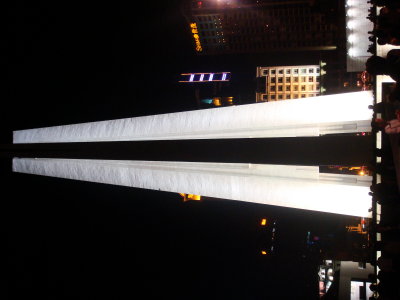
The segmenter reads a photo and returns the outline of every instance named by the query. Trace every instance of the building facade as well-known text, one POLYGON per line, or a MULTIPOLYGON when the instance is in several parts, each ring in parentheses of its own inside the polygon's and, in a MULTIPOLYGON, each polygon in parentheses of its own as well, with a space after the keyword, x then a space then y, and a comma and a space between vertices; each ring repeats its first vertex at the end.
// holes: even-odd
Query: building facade
POLYGON ((231 95, 229 90, 231 74, 230 72, 220 72, 208 73, 204 72, 202 73, 185 73, 181 74, 179 82, 180 83, 188 88, 192 89, 195 99, 197 103, 197 108, 205 108, 225 106, 234 105, 234 97, 231 95))
POLYGON ((260 53, 268 51, 284 51, 333 50, 337 48, 339 32, 338 25, 334 22, 330 22, 327 12, 320 9, 312 1, 266 0, 231 1, 223 0, 206 0, 200 1, 186 0, 184 10, 184 14, 189 24, 189 28, 193 37, 193 45, 198 54, 248 53, 260 53))
POLYGON ((320 95, 322 87, 320 84, 321 71, 319 65, 300 65, 298 66, 285 66, 263 67, 257 67, 257 83, 256 102, 264 102, 313 97, 320 95))

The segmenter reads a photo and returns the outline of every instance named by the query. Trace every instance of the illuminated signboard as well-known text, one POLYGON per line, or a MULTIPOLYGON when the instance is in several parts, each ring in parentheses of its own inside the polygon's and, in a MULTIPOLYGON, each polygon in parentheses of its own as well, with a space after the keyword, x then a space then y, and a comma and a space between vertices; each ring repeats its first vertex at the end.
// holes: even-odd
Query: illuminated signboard
POLYGON ((196 51, 201 52, 203 50, 202 47, 200 40, 199 34, 198 30, 197 25, 196 23, 191 23, 190 26, 193 37, 195 41, 196 48, 196 51))
POLYGON ((226 81, 230 81, 231 73, 229 72, 220 72, 218 73, 187 73, 181 74, 181 80, 178 81, 180 82, 207 82, 226 81))

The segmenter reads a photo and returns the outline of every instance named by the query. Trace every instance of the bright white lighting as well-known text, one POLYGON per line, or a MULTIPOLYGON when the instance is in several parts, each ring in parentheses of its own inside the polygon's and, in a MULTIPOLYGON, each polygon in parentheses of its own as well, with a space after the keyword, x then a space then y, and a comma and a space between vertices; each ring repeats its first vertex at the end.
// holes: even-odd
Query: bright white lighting
POLYGON ((351 17, 355 15, 355 9, 353 8, 349 9, 347 11, 347 16, 351 17))
POLYGON ((371 91, 347 93, 281 101, 258 103, 252 104, 182 112, 86 123, 13 131, 13 143, 46 143, 69 142, 120 141, 158 140, 224 138, 277 137, 312 136, 329 133, 369 132, 371 128, 372 110, 368 109, 368 105, 372 104, 373 96, 371 91))
POLYGON ((222 81, 226 80, 227 74, 225 73, 223 73, 222 77, 222 81))
POLYGON ((214 74, 212 72, 209 76, 209 79, 207 80, 212 81, 213 79, 214 74))
POLYGON ((203 81, 204 77, 204 74, 201 74, 200 77, 199 81, 203 81))
POLYGON ((351 34, 348 36, 348 40, 350 43, 354 43, 357 39, 357 38, 356 34, 351 34))
POLYGON ((327 176, 319 173, 319 167, 270 165, 247 164, 221 163, 182 162, 150 161, 130 161, 63 159, 49 159, 13 158, 13 171, 17 172, 117 185, 180 193, 195 194, 204 196, 286 207, 365 217, 370 217, 371 198, 368 194, 371 177, 367 183, 355 181, 351 175, 331 174, 327 176))
POLYGON ((194 79, 194 74, 191 74, 189 80, 191 83, 194 79))
POLYGON ((349 29, 353 29, 355 26, 355 21, 354 20, 350 20, 347 22, 347 26, 349 29))

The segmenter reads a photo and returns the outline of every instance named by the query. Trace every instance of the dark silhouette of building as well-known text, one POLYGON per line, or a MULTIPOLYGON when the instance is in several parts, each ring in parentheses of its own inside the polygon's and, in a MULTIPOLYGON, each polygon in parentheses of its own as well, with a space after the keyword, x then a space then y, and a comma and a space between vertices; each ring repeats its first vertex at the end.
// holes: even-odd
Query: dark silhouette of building
POLYGON ((301 1, 285 0, 243 0, 239 1, 215 0, 205 0, 201 1, 187 0, 184 6, 184 13, 193 37, 193 43, 198 54, 258 53, 272 51, 308 51, 333 50, 337 48, 340 34, 340 30, 337 19, 332 20, 331 16, 338 12, 337 3, 332 6, 327 5, 326 1, 313 1, 305 0, 301 1))

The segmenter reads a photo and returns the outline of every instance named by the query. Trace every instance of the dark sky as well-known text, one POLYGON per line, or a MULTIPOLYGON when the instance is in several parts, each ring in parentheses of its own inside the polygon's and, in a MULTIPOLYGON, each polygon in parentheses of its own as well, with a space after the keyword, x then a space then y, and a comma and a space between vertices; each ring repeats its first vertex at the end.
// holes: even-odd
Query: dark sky
MULTIPOLYGON (((135 297, 142 299, 165 298, 182 299, 309 299, 309 278, 316 275, 299 256, 307 230, 325 229, 328 233, 342 227, 350 220, 345 217, 222 200, 206 199, 200 203, 182 203, 180 196, 176 194, 10 173, 11 160, 2 158, 1 163, 2 187, 0 224, 3 241, 2 269, 0 295, 2 299, 16 299, 24 295, 40 295, 40 299, 131 299, 135 297), (257 223, 264 216, 278 218, 280 251, 275 257, 259 256, 261 234, 257 223)), ((178 8, 179 1, 114 1, 110 2, 52 1, 11 1, 5 11, 7 16, 1 37, 1 143, 10 144, 12 130, 188 110, 197 108, 191 92, 176 82, 179 73, 195 71, 231 71, 235 74, 255 74, 256 57, 246 56, 224 57, 198 57, 193 52, 192 41, 186 24, 178 8)), ((262 64, 277 62, 277 55, 259 58, 262 64)))

